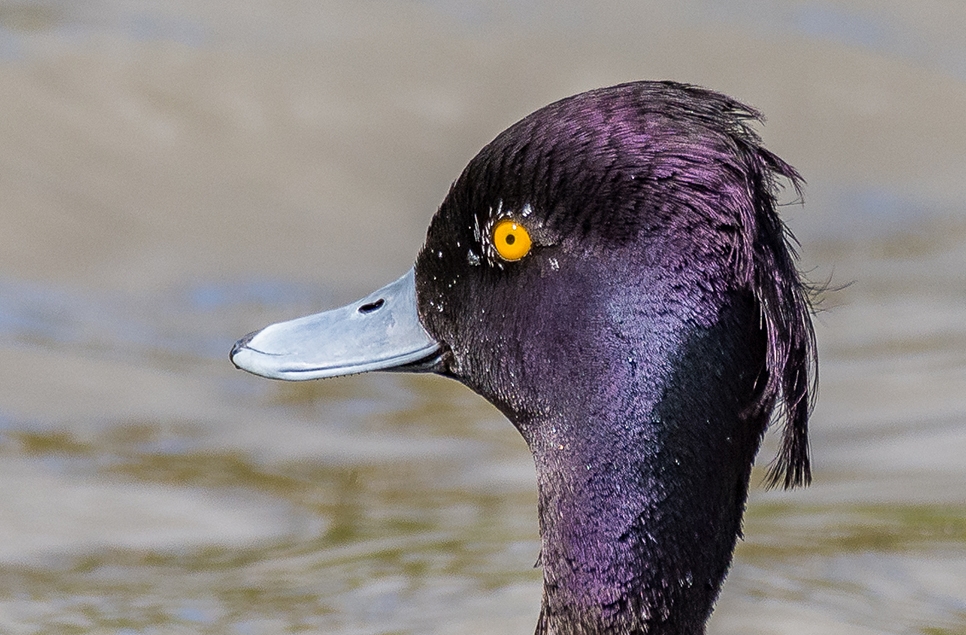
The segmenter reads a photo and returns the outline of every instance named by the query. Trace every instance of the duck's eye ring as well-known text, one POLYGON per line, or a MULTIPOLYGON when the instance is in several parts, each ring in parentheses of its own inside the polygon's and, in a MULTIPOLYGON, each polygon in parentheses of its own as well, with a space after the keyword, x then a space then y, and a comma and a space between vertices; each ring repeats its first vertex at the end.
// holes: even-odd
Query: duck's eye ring
POLYGON ((509 219, 505 219, 498 222, 494 227, 492 237, 494 247, 498 255, 505 261, 518 261, 527 255, 531 248, 532 243, 528 232, 524 226, 515 221, 509 219))

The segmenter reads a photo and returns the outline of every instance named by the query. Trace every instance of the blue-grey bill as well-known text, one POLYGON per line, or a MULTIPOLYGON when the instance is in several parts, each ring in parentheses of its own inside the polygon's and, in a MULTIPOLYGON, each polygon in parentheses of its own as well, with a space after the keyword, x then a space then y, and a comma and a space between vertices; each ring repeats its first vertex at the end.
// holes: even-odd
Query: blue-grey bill
POLYGON ((419 319, 416 298, 414 269, 410 270, 398 280, 354 303, 337 309, 269 326, 239 340, 232 349, 231 360, 239 368, 260 376, 286 380, 307 380, 353 374, 377 370, 428 370, 441 347, 424 329, 419 319))

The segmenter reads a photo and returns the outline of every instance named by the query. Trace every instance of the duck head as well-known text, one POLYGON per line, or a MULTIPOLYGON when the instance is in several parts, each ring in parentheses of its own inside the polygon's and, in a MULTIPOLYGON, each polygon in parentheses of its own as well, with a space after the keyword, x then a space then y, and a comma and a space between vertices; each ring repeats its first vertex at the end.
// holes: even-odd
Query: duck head
POLYGON ((759 114, 726 96, 695 87, 667 82, 637 82, 580 94, 542 108, 502 133, 469 163, 435 214, 413 270, 392 284, 348 307, 268 327, 239 341, 231 353, 237 367, 279 379, 309 379, 375 370, 433 372, 455 378, 496 405, 520 431, 534 456, 538 483, 544 593, 537 633, 701 633, 727 571, 740 528, 751 469, 764 432, 776 410, 784 425, 781 451, 771 470, 771 482, 792 486, 810 481, 807 427, 816 362, 807 293, 795 267, 789 236, 775 210, 779 178, 800 187, 796 171, 764 148, 748 124, 759 114))

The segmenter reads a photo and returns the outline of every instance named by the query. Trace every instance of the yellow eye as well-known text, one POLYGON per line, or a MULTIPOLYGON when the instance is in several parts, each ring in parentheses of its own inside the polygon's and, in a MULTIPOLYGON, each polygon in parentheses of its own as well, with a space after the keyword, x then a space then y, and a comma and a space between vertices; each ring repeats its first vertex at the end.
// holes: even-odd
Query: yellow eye
POLYGON ((530 250, 532 244, 529 234, 523 226, 512 220, 506 219, 497 223, 493 231, 493 242, 498 255, 506 261, 516 261, 522 259, 530 250))

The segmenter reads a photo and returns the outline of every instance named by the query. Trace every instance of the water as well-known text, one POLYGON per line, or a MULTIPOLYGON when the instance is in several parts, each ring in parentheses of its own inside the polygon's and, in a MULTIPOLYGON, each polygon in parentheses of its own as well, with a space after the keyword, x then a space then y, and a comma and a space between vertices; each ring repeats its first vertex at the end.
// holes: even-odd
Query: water
POLYGON ((0 3, 0 455, 0 631, 7 633, 530 633, 540 601, 533 467, 523 442, 495 410, 460 386, 440 378, 375 375, 295 385, 259 380, 231 369, 226 354, 235 338, 265 323, 348 302, 409 268, 431 215, 467 159, 506 125, 553 99, 591 87, 640 78, 677 78, 727 91, 767 112, 766 143, 806 174, 808 203, 783 210, 802 242, 803 264, 814 280, 833 280, 818 325, 823 381, 813 426, 816 484, 807 491, 777 492, 754 488, 736 561, 710 626, 710 633, 966 633, 966 126, 964 9, 950 3, 785 3, 483 2, 130 2, 126 1, 0 3))

